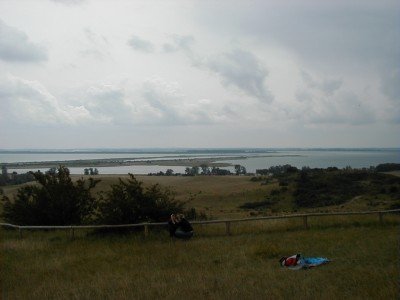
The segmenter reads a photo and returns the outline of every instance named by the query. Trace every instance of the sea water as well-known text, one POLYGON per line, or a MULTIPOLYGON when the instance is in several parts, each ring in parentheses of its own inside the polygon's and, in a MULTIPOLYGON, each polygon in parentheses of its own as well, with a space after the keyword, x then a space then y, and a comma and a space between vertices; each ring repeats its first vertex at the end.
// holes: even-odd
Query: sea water
MULTIPOLYGON (((272 166, 288 164, 295 166, 299 168, 306 166, 313 168, 319 168, 334 167, 343 168, 347 166, 354 168, 366 168, 384 163, 400 163, 400 149, 263 149, 257 149, 213 150, 205 149, 193 150, 187 151, 182 151, 172 150, 164 151, 134 152, 120 151, 116 150, 112 153, 106 152, 92 152, 88 153, 76 152, 71 150, 62 152, 18 151, 0 151, 0 163, 56 161, 102 159, 119 159, 123 158, 128 160, 145 161, 150 159, 156 161, 151 165, 119 166, 101 167, 97 167, 100 174, 125 174, 129 173, 140 174, 156 173, 161 171, 164 172, 168 169, 172 169, 176 173, 184 173, 186 166, 167 166, 157 165, 157 159, 162 165, 162 160, 172 159, 216 157, 221 159, 216 162, 231 164, 233 166, 224 168, 233 171, 236 164, 244 166, 248 172, 254 173, 258 169, 264 169, 272 166), (239 157, 236 159, 223 159, 225 157, 239 157)), ((70 168, 71 174, 83 174, 84 169, 93 166, 74 167, 70 168)), ((10 172, 15 171, 20 174, 29 171, 35 171, 39 169, 30 167, 29 169, 9 169, 10 172)), ((41 169, 42 172, 48 169, 41 169)))

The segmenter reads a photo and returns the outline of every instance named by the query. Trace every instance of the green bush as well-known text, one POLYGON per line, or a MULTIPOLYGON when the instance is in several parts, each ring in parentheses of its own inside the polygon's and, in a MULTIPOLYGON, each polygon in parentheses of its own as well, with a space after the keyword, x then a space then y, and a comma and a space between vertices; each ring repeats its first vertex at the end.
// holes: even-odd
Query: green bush
POLYGON ((400 170, 400 164, 396 163, 383 163, 385 164, 380 164, 374 169, 378 172, 385 172, 396 171, 400 170))
POLYGON ((322 169, 311 169, 307 170, 302 170, 299 175, 296 184, 294 193, 295 203, 300 207, 316 207, 341 204, 346 202, 356 196, 363 195, 369 195, 388 194, 389 190, 391 199, 396 199, 399 190, 400 182, 400 178, 392 175, 378 173, 367 170, 346 169, 342 170, 331 170, 328 172, 322 169))
POLYGON ((95 204, 95 199, 91 194, 91 190, 100 181, 89 178, 88 183, 82 179, 78 180, 75 184, 72 182, 68 168, 61 166, 57 170, 44 174, 40 172, 32 173, 35 180, 38 184, 25 186, 19 189, 13 201, 7 197, 3 196, 4 206, 2 217, 8 222, 20 225, 76 225, 90 222, 95 204))
POLYGON ((238 207, 244 209, 253 209, 260 210, 265 209, 270 207, 277 202, 274 201, 269 199, 267 199, 263 201, 249 202, 247 202, 238 207))
POLYGON ((100 224, 128 224, 155 221, 166 221, 171 213, 183 212, 184 203, 175 200, 172 192, 168 189, 162 189, 160 185, 156 184, 150 186, 146 188, 143 187, 142 182, 138 181, 131 173, 130 178, 126 181, 119 179, 119 183, 111 186, 111 190, 101 194, 98 203, 97 219, 100 224))

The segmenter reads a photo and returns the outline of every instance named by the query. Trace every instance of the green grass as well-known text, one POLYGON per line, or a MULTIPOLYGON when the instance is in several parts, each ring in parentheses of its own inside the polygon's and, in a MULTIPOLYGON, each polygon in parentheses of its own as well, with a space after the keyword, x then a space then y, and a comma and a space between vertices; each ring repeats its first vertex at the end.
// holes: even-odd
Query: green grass
MULTIPOLYGON (((285 212, 290 213, 295 211, 302 212, 329 211, 347 211, 380 210, 389 209, 394 202, 388 199, 388 195, 362 196, 357 196, 344 204, 313 208, 299 208, 294 205, 292 194, 294 190, 291 185, 286 192, 282 192, 275 196, 278 200, 271 208, 263 211, 238 208, 243 204, 249 202, 256 202, 265 200, 273 190, 281 190, 276 180, 264 186, 259 182, 252 182, 249 176, 196 176, 192 177, 188 176, 136 176, 138 180, 143 182, 144 186, 157 183, 174 191, 177 200, 186 201, 191 200, 186 204, 187 208, 194 207, 199 212, 203 212, 212 219, 231 218, 238 218, 256 215, 267 215, 285 212)), ((127 179, 128 175, 99 175, 94 178, 102 180, 93 191, 94 193, 109 190, 111 184, 118 182, 118 177, 127 179)), ((4 194, 11 197, 16 194, 17 190, 21 185, 17 186, 3 186, 4 194)), ((82 177, 87 178, 91 176, 84 176, 72 175, 73 179, 77 179, 82 177)))
MULTIPOLYGON (((195 237, 189 241, 172 241, 165 230, 151 230, 149 237, 144 238, 143 232, 120 235, 101 236, 89 230, 75 231, 75 239, 71 239, 64 231, 24 231, 22 240, 16 231, 1 229, 0 267, 2 299, 174 299, 178 298, 209 299, 397 299, 399 294, 398 281, 400 277, 399 238, 400 215, 384 215, 384 225, 379 226, 377 215, 353 216, 308 217, 310 229, 305 231, 301 218, 284 220, 265 220, 231 224, 231 236, 225 235, 225 224, 195 225, 195 237), (306 271, 293 271, 280 268, 278 261, 281 256, 294 254, 299 252, 306 256, 324 256, 334 260, 330 264, 306 271)), ((239 209, 242 203, 260 201, 274 189, 278 188, 277 183, 262 185, 258 182, 251 182, 249 177, 241 176, 217 177, 156 177, 138 176, 145 186, 156 183, 172 188, 176 193, 176 198, 182 200, 192 199, 188 206, 192 206, 214 218, 246 217, 259 211, 239 209)), ((343 205, 311 209, 302 209, 298 211, 362 210, 387 208, 383 206, 370 207, 365 199, 358 197, 343 205)), ((120 176, 98 176, 102 181, 96 188, 96 192, 106 190, 120 176)), ((290 198, 282 198, 276 206, 280 213, 293 211, 290 198)), ((5 194, 11 196, 16 192, 17 186, 4 187, 5 194)))
POLYGON ((39 232, 26 232, 20 240, 16 231, 2 230, 1 249, 1 263, 2 299, 172 299, 176 298, 209 299, 341 299, 396 299, 398 295, 399 261, 398 216, 387 216, 385 225, 379 226, 373 216, 352 217, 345 219, 338 218, 316 218, 310 220, 311 229, 303 231, 301 220, 284 220, 260 221, 232 225, 232 236, 226 236, 224 225, 195 225, 196 235, 191 241, 171 241, 166 231, 151 231, 149 238, 144 238, 142 233, 108 236, 92 235, 89 231, 77 233, 76 238, 72 240, 62 231, 39 232), (306 256, 324 256, 334 260, 330 264, 309 270, 292 271, 280 268, 278 261, 281 256, 294 254, 299 252, 306 256))

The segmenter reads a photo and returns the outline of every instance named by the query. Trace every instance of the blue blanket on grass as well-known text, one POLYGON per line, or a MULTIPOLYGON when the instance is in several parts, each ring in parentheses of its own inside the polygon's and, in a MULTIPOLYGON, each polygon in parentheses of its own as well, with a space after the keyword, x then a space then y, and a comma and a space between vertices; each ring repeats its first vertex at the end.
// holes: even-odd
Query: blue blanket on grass
POLYGON ((282 258, 281 260, 282 266, 289 269, 296 270, 303 269, 307 269, 322 265, 327 263, 331 261, 327 258, 323 257, 303 257, 302 255, 298 254, 295 256, 290 257, 287 259, 292 259, 289 264, 285 264, 285 261, 282 262, 282 258), (296 257, 295 262, 293 260, 294 257, 296 257))
POLYGON ((300 259, 300 264, 303 264, 303 268, 304 267, 308 268, 317 266, 328 263, 330 260, 326 258, 322 257, 305 257, 300 259))

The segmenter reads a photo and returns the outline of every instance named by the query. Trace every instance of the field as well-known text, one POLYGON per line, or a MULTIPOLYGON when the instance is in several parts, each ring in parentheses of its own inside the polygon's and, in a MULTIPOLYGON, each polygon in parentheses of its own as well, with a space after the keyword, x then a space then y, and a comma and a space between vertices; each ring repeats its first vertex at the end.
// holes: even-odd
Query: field
POLYGON ((19 240, 13 231, 2 232, 2 299, 173 299, 177 297, 197 299, 282 299, 286 298, 313 299, 395 299, 398 295, 399 259, 398 225, 390 224, 378 227, 367 220, 358 220, 358 226, 330 227, 318 226, 307 231, 297 228, 291 224, 281 224, 274 229, 273 224, 262 229, 260 225, 225 237, 221 228, 196 228, 198 236, 187 242, 171 241, 165 232, 152 233, 146 240, 140 235, 132 235, 110 237, 80 236, 72 241, 61 232, 29 233, 19 240), (324 256, 333 260, 330 264, 309 270, 294 271, 282 269, 278 264, 279 257, 299 252, 311 256, 324 256))
MULTIPOLYGON (((157 183, 174 191, 176 200, 187 202, 186 207, 195 207, 197 211, 204 212, 210 219, 233 218, 237 218, 261 215, 277 214, 299 212, 353 211, 374 210, 379 210, 390 209, 392 201, 388 200, 386 195, 355 197, 346 203, 316 208, 298 208, 293 205, 293 198, 289 195, 291 191, 291 187, 289 185, 289 191, 279 195, 279 202, 274 205, 272 209, 267 209, 263 211, 252 209, 243 209, 239 207, 245 203, 262 201, 275 190, 280 189, 278 182, 274 180, 267 184, 263 184, 259 182, 252 182, 250 176, 158 176, 135 176, 146 186, 157 183)), ((118 182, 118 178, 123 177, 114 175, 104 175, 99 177, 101 181, 96 188, 94 192, 107 190, 111 184, 118 182)), ((80 178, 83 176, 76 176, 75 179, 80 178)))
MULTIPOLYGON (((309 218, 310 230, 303 229, 302 219, 257 221, 232 225, 232 236, 226 236, 224 224, 204 225, 195 225, 195 237, 189 241, 171 240, 165 230, 152 230, 146 239, 142 232, 119 235, 98 235, 89 230, 76 232, 73 240, 64 231, 24 232, 22 240, 14 230, 1 230, 1 283, 2 299, 172 299, 176 298, 209 299, 363 299, 397 299, 399 295, 399 216, 384 216, 384 225, 379 225, 377 215, 361 216, 309 218), (306 256, 323 256, 333 260, 330 264, 309 270, 292 271, 280 268, 278 261, 281 256, 301 253, 306 256)), ((276 187, 277 183, 262 185, 258 182, 251 182, 247 176, 215 177, 145 177, 138 177, 147 185, 157 182, 174 190, 178 200, 191 200, 188 204, 214 218, 247 217, 257 212, 238 208, 242 203, 261 200, 276 187)), ((372 209, 356 199, 342 207, 328 207, 323 210, 372 209)), ((101 177, 102 182, 96 187, 97 191, 108 189, 109 185, 117 180, 116 176, 101 177)), ((8 195, 15 193, 16 187, 8 187, 3 190, 8 195)), ((291 207, 281 204, 289 212, 291 207)))

